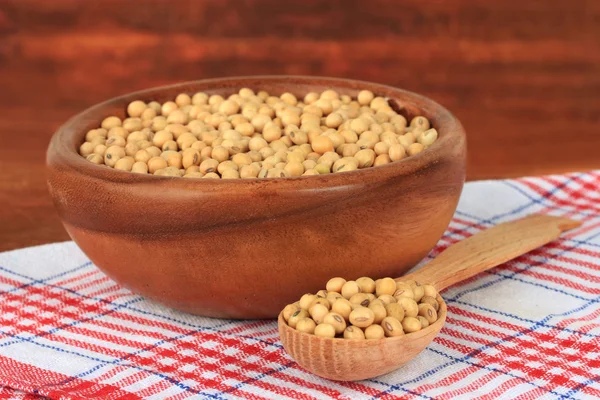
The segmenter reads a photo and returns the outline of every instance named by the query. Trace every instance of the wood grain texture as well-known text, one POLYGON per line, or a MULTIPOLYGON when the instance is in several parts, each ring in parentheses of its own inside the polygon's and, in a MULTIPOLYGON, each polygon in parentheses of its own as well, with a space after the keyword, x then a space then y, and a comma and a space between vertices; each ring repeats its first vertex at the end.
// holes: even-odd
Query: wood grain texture
POLYGON ((93 104, 120 94, 173 82, 223 76, 258 74, 305 74, 354 78, 389 84, 427 95, 447 107, 460 119, 468 133, 468 179, 508 177, 599 168, 600 131, 600 2, 589 0, 565 2, 550 0, 489 2, 485 0, 406 1, 382 0, 283 1, 275 0, 200 0, 192 1, 148 0, 0 0, 0 162, 0 224, 0 250, 69 239, 56 218, 44 184, 43 156, 51 134, 71 116, 93 104))
POLYGON ((567 218, 544 215, 532 215, 521 219, 501 224, 485 230, 462 241, 448 248, 425 266, 412 273, 402 277, 397 280, 414 280, 421 283, 433 285, 436 289, 441 290, 453 285, 544 245, 558 238, 563 232, 579 227, 582 223, 567 218))
POLYGON ((62 127, 53 138, 48 151, 48 183, 58 212, 72 238, 93 262, 116 281, 138 293, 176 309, 205 316, 233 318, 275 318, 283 307, 304 293, 315 292, 332 276, 345 276, 352 280, 367 275, 376 278, 398 274, 411 268, 429 252, 442 236, 455 211, 465 178, 465 133, 459 122, 443 107, 419 95, 385 86, 355 81, 330 78, 264 76, 253 78, 232 78, 200 81, 132 94, 114 99, 81 113, 62 127), (78 155, 77 150, 93 123, 107 116, 123 114, 127 104, 137 98, 146 101, 169 98, 180 92, 220 94, 243 87, 263 88, 272 94, 321 92, 330 87, 342 94, 356 96, 362 87, 389 99, 409 119, 419 114, 428 118, 439 133, 439 139, 425 151, 394 163, 342 173, 303 177, 225 180, 187 179, 128 173, 93 164, 78 155))
MULTIPOLYGON (((438 293, 437 300, 440 305, 438 319, 426 328, 416 332, 395 337, 372 340, 352 340, 337 338, 324 338, 300 332, 288 326, 281 312, 278 318, 278 327, 281 341, 285 349, 299 365, 317 375, 330 379, 343 381, 369 379, 392 371, 407 363, 428 346, 442 328, 447 314, 447 307, 442 297, 438 293)), ((566 218, 541 215, 533 215, 519 220, 501 224, 478 233, 449 247, 431 262, 413 273, 397 278, 397 282, 412 279, 422 284, 432 284, 441 290, 517 257, 554 240, 563 232, 578 227, 581 223, 566 218)))
POLYGON ((444 325, 447 314, 447 305, 439 294, 436 299, 440 305, 438 312, 438 319, 426 328, 408 335, 372 340, 354 340, 338 338, 333 339, 320 337, 298 331, 288 326, 282 315, 278 315, 278 327, 281 343, 288 354, 303 368, 314 374, 328 379, 340 381, 355 381, 368 379, 388 373, 395 370, 409 362, 428 346, 444 325))

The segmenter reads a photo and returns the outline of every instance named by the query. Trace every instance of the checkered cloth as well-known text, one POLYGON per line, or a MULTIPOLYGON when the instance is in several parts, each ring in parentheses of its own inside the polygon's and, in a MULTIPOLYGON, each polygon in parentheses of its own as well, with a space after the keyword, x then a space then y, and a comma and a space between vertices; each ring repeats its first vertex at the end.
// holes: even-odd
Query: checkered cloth
POLYGON ((233 321, 197 317, 167 309, 118 286, 95 267, 72 242, 29 248, 0 254, 0 376, 0 398, 34 399, 40 396, 65 399, 266 398, 470 398, 494 399, 499 398, 600 398, 600 172, 500 181, 467 183, 451 226, 428 258, 432 258, 448 246, 488 227, 534 213, 561 215, 584 221, 583 227, 566 233, 553 243, 444 291, 448 309, 447 323, 433 343, 409 364, 387 375, 360 382, 335 382, 322 379, 300 368, 281 348, 275 321, 233 321))

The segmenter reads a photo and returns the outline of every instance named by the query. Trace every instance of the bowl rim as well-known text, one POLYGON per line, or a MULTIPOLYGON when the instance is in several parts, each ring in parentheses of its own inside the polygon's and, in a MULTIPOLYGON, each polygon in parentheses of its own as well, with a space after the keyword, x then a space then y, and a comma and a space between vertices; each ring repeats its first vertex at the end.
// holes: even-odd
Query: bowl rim
POLYGON ((345 186, 349 184, 369 181, 385 171, 392 175, 397 175, 415 172, 437 161, 446 148, 447 143, 467 135, 458 119, 444 107, 428 97, 402 89, 383 84, 360 80, 328 77, 291 75, 254 75, 217 78, 187 81, 127 93, 104 101, 91 106, 72 117, 56 130, 50 142, 47 153, 47 166, 52 167, 61 166, 94 179, 108 182, 121 183, 146 184, 152 182, 169 181, 174 185, 188 188, 192 185, 200 185, 204 188, 218 190, 233 188, 250 187, 254 190, 256 185, 269 186, 275 185, 282 189, 300 184, 306 188, 345 186), (268 82, 269 84, 294 86, 305 85, 326 86, 338 90, 353 91, 367 89, 396 101, 401 108, 406 104, 421 111, 427 118, 437 122, 435 127, 438 132, 438 140, 424 151, 415 155, 388 164, 340 173, 293 177, 230 179, 213 179, 168 177, 149 174, 138 174, 91 163, 78 153, 78 148, 90 128, 85 129, 80 126, 98 126, 101 119, 107 116, 92 117, 122 102, 123 110, 128 103, 135 99, 150 101, 149 98, 166 91, 178 91, 191 93, 193 88, 197 91, 213 92, 225 88, 251 87, 260 82, 268 82), (242 81, 248 85, 241 85, 242 81))

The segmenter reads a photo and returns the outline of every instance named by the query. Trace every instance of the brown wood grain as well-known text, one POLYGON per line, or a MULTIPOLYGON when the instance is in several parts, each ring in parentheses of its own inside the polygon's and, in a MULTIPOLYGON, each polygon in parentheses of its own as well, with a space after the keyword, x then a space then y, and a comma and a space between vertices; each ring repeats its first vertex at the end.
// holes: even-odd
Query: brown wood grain
POLYGON ((355 78, 389 84, 424 94, 446 106, 460 119, 468 132, 468 179, 509 177, 600 168, 600 2, 591 0, 563 2, 557 0, 535 1, 440 0, 424 2, 415 0, 333 1, 225 0, 172 1, 168 0, 0 0, 0 163, 0 250, 69 239, 57 220, 46 190, 44 174, 44 152, 52 132, 72 115, 97 102, 130 91, 180 81, 222 76, 262 74, 303 74, 355 78))

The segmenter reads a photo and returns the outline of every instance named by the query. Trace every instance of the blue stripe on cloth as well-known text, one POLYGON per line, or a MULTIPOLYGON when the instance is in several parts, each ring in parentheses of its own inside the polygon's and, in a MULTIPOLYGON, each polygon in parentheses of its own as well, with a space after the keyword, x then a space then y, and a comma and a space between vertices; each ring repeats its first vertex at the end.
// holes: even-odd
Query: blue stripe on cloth
MULTIPOLYGON (((514 183, 510 181, 498 181, 501 183, 518 192, 530 200, 530 203, 521 206, 516 210, 521 211, 525 209, 537 204, 549 209, 558 211, 569 212, 574 212, 574 210, 563 206, 559 206, 553 203, 549 198, 544 196, 534 197, 514 183)), ((595 211, 589 211, 577 210, 576 213, 585 217, 596 216, 598 215, 595 211)), ((457 209, 456 214, 480 221, 481 219, 469 213, 457 209)), ((499 218, 496 216, 490 219, 482 220, 482 223, 492 225, 492 221, 499 218)), ((553 196, 559 188, 558 186, 546 194, 548 196, 553 196)), ((571 179, 565 182, 568 183, 574 181, 571 179)), ((567 186, 564 183, 561 188, 567 186)), ((500 215, 500 219, 502 217, 508 215, 500 215)))
MULTIPOLYGON (((452 356, 440 350, 429 347, 425 349, 453 360, 426 372, 419 376, 410 380, 394 385, 391 389, 393 390, 400 386, 418 382, 456 363, 466 363, 484 369, 513 377, 523 381, 523 382, 564 398, 565 395, 553 391, 529 381, 525 378, 512 373, 503 371, 496 368, 484 366, 469 360, 473 357, 491 348, 506 342, 517 337, 525 335, 534 331, 540 327, 550 327, 560 329, 551 325, 545 325, 549 320, 558 316, 569 316, 586 308, 595 303, 600 302, 600 298, 594 298, 584 305, 572 310, 559 314, 550 314, 540 321, 535 321, 533 326, 529 328, 491 343, 485 345, 460 358, 452 356)), ((374 397, 381 397, 389 392, 383 392, 374 397)), ((383 383, 372 379, 371 381, 378 383, 383 383)), ((460 302, 466 305, 472 305, 465 302, 460 302)), ((590 380, 591 383, 596 380, 590 380)))
MULTIPOLYGON (((40 283, 44 286, 62 290, 81 298, 98 301, 110 305, 119 305, 120 308, 135 312, 144 315, 151 316, 192 328, 205 328, 210 330, 213 328, 207 327, 203 327, 202 325, 190 323, 176 318, 161 314, 132 307, 124 303, 115 303, 99 297, 85 295, 68 288, 57 285, 46 283, 40 283)), ((222 334, 227 336, 243 338, 259 342, 280 348, 284 348, 281 345, 262 339, 246 335, 232 334, 233 333, 222 332, 215 330, 216 333, 222 334)), ((10 270, 0 266, 0 270, 28 279, 33 280, 34 279, 19 273, 10 270)))
MULTIPOLYGON (((71 273, 76 272, 87 267, 92 265, 91 261, 88 262, 73 268, 51 276, 44 279, 38 280, 21 274, 21 275, 15 273, 15 275, 31 280, 32 281, 15 287, 9 290, 4 291, 0 292, 0 296, 5 294, 14 292, 34 285, 38 283, 44 283, 67 275, 71 273)), ((9 272, 14 272, 9 269, 0 266, 0 269, 9 272)))
MULTIPOLYGON (((524 191, 515 185, 507 185, 511 188, 525 195, 529 199, 529 203, 520 206, 510 211, 505 212, 501 213, 489 218, 482 218, 473 216, 463 212, 459 210, 456 211, 457 214, 465 216, 475 220, 476 223, 481 224, 491 224, 495 221, 502 218, 515 215, 535 205, 540 203, 544 197, 536 198, 530 196, 524 191)), ((562 188, 567 186, 571 182, 573 182, 573 178, 568 178, 560 185, 555 186, 552 190, 548 192, 548 195, 552 195, 562 188)), ((499 181, 504 184, 508 184, 511 182, 505 181, 499 181)))
MULTIPOLYGON (((566 206, 560 206, 553 203, 552 202, 549 197, 555 194, 556 190, 549 191, 546 196, 542 196, 539 198, 532 197, 531 195, 512 182, 508 181, 502 181, 503 184, 517 191, 535 203, 543 206, 550 209, 563 211, 568 212, 573 212, 572 208, 570 209, 566 206)), ((578 210, 575 212, 584 216, 595 216, 598 214, 592 210, 588 211, 578 210)), ((566 186, 567 185, 562 185, 561 189, 566 186)), ((571 182, 575 179, 572 179, 568 182, 571 182)))
MULTIPOLYGON (((499 279, 487 282, 477 287, 471 288, 458 293, 456 295, 449 299, 449 301, 454 301, 465 295, 491 286, 502 281, 509 279, 514 279, 518 280, 520 278, 514 278, 514 276, 523 271, 526 271, 532 268, 543 264, 549 261, 550 256, 546 256, 539 261, 529 264, 526 268, 521 268, 517 271, 505 275, 492 271, 486 271, 487 274, 499 276, 499 279)), ((560 256, 581 246, 581 244, 577 243, 576 244, 569 246, 553 255, 552 257, 560 256)), ((581 242, 586 243, 600 236, 600 232, 596 232, 581 242)), ((545 288, 566 294, 569 294, 561 290, 549 287, 545 287, 545 288)), ((537 286, 542 284, 535 284, 532 282, 521 280, 522 282, 537 286)), ((580 298, 584 300, 589 300, 585 298, 580 298)), ((577 295, 571 295, 575 297, 577 295)))
MULTIPOLYGON (((131 307, 132 301, 121 304, 111 302, 104 299, 91 296, 87 296, 67 288, 42 282, 38 282, 42 285, 66 291, 72 294, 83 298, 96 300, 107 304, 117 306, 111 312, 121 308, 136 312, 145 315, 149 315, 161 318, 184 325, 196 327, 198 332, 206 331, 210 331, 227 336, 249 339, 259 342, 281 349, 284 347, 281 344, 244 335, 231 334, 217 330, 226 324, 236 321, 228 320, 222 325, 211 327, 204 327, 159 314, 131 307)), ((10 344, 26 341, 36 345, 97 361, 101 363, 89 370, 79 374, 70 380, 86 376, 107 365, 111 364, 115 365, 124 360, 134 355, 143 351, 148 351, 145 349, 141 350, 120 359, 116 359, 111 361, 94 358, 77 352, 66 350, 36 342, 32 339, 40 338, 41 335, 26 338, 0 331, 0 333, 15 339, 10 344)), ((151 373, 164 379, 163 374, 155 373, 153 371, 131 364, 123 364, 126 366, 151 373)), ((34 281, 34 279, 23 274, 21 274, 0 266, 0 270, 34 281)), ((430 399, 430 397, 422 395, 405 388, 401 388, 402 391, 425 398, 430 399)), ((169 378, 168 381, 172 383, 185 390, 181 385, 188 387, 182 384, 178 386, 175 379, 169 378)), ((267 372, 265 376, 278 372, 274 369, 267 372)), ((391 384, 380 382, 383 386, 390 387, 391 384)), ((278 369, 284 370, 295 363, 290 363, 288 367, 278 369)), ((190 386, 192 392, 198 394, 204 394, 201 392, 193 391, 190 386)), ((76 320, 72 325, 81 322, 76 320)), ((136 302, 142 299, 134 299, 136 302)), ((153 348, 161 344, 156 344, 153 348)), ((182 335, 179 339, 186 335, 182 335)), ((213 394, 211 398, 215 398, 213 394)))
MULTIPOLYGON (((450 366, 460 363, 464 363, 501 374, 516 378, 527 384, 554 394, 559 395, 556 392, 527 380, 527 379, 506 371, 495 368, 482 365, 474 361, 469 361, 475 356, 481 353, 489 348, 505 342, 512 337, 517 337, 537 329, 536 324, 531 327, 508 337, 488 344, 474 350, 465 356, 458 358, 439 350, 429 347, 424 350, 430 351, 450 359, 450 361, 433 369, 429 370, 417 377, 393 386, 392 390, 400 386, 419 382, 428 377, 450 366)), ((384 391, 373 398, 377 398, 389 393, 389 391, 384 391)))
MULTIPOLYGON (((135 365, 129 363, 121 364, 130 358, 147 351, 150 351, 164 344, 172 342, 194 334, 207 330, 200 328, 167 339, 163 339, 151 345, 128 354, 125 356, 120 358, 116 358, 112 361, 99 364, 89 370, 68 378, 61 382, 42 386, 37 389, 53 386, 58 386, 66 384, 73 380, 83 378, 104 367, 109 364, 116 365, 122 364, 124 366, 136 368, 135 365)), ((236 322, 232 320, 227 320, 220 324, 211 328, 216 330, 224 327, 229 324, 236 322)), ((203 393, 197 393, 206 395, 212 398, 221 398, 214 395, 210 395, 203 393)))
MULTIPOLYGON (((45 345, 36 342, 32 339, 42 338, 47 335, 52 334, 60 330, 80 324, 109 314, 119 309, 144 299, 140 297, 119 305, 111 302, 106 302, 111 305, 117 305, 114 309, 108 310, 93 317, 87 318, 83 320, 78 320, 60 327, 56 327, 42 334, 33 336, 29 338, 25 338, 0 331, 1 334, 17 339, 15 340, 0 344, 0 348, 25 341, 60 352, 65 352, 102 362, 94 368, 82 374, 79 374, 66 380, 60 384, 65 384, 77 378, 83 377, 108 364, 117 364, 123 361, 127 358, 149 350, 145 349, 129 354, 126 358, 121 359, 117 359, 110 362, 92 358, 76 352, 71 352, 52 346, 45 345)), ((42 280, 36 280, 23 274, 17 273, 4 267, 0 266, 0 270, 31 280, 28 284, 16 288, 10 291, 37 284, 43 284, 47 281, 63 276, 68 273, 73 272, 91 264, 91 261, 83 265, 42 280)), ((163 374, 157 373, 151 370, 147 370, 133 365, 128 366, 151 373, 164 379, 163 374)), ((163 343, 158 343, 149 348, 151 349, 155 347, 163 343)), ((178 383, 173 379, 168 380, 174 384, 178 383)), ((40 387, 33 392, 36 393, 43 387, 40 387)), ((45 284, 53 288, 58 286, 45 284)), ((54 386, 54 384, 44 386, 54 386)), ((219 397, 211 397, 219 399, 219 397)), ((75 293, 74 291, 69 291, 75 293)))
MULTIPOLYGON (((112 361, 104 360, 71 350, 67 350, 62 348, 41 343, 39 343, 33 340, 35 338, 28 338, 4 332, 0 332, 2 334, 19 340, 23 342, 28 342, 37 346, 62 353, 69 354, 101 363, 106 365, 115 363, 112 361)), ((145 368, 134 365, 130 365, 130 367, 159 377, 187 391, 198 394, 202 394, 201 393, 182 383, 164 374, 145 368)))
MULTIPOLYGON (((455 303, 467 306, 484 311, 490 313, 501 315, 505 317, 510 318, 524 322, 534 324, 539 321, 537 321, 520 317, 516 315, 488 308, 482 306, 467 302, 459 300, 454 300, 455 303)), ((562 327, 558 327, 550 324, 542 324, 542 327, 555 329, 563 331, 570 333, 593 338, 600 338, 600 336, 567 328, 562 327)), ((450 301, 446 301, 447 305, 450 301)), ((600 299, 597 300, 600 301, 600 299)))
MULTIPOLYGON (((507 279, 519 279, 514 277, 516 272, 508 275, 499 274, 495 274, 501 278, 487 282, 479 286, 461 291, 448 301, 457 301, 460 297, 478 290, 492 286, 507 279)), ((483 346, 460 359, 454 358, 454 360, 448 363, 444 364, 443 369, 459 362, 465 362, 474 355, 486 350, 490 344, 483 346)), ((540 328, 552 316, 548 316, 540 321, 534 321, 534 324, 529 328, 516 334, 515 338, 526 333, 530 333, 540 328)), ((501 217, 518 213, 523 206, 510 212, 498 215, 485 221, 492 221, 501 217)), ((549 257, 546 257, 541 261, 520 270, 522 271, 527 270, 548 261, 549 257)), ((558 252, 557 256, 572 250, 580 246, 580 244, 576 244, 558 252)), ((427 372, 409 382, 418 381, 430 375, 427 372)), ((600 232, 586 239, 584 242, 594 239, 596 236, 600 236, 600 232)), ((512 376, 511 374, 497 370, 496 369, 495 372, 501 373, 512 376)), ((381 392, 380 395, 384 395, 390 392, 381 392)), ((552 394, 560 395, 557 393, 550 391, 552 394)), ((547 390, 546 388, 540 387, 541 389, 547 390)), ((552 288, 548 287, 548 289, 553 290, 552 288)), ((587 299, 581 298, 584 300, 589 300, 587 299)), ((527 283, 531 282, 523 281, 527 283)))
MULTIPOLYGON (((70 323, 61 325, 53 328, 40 334, 32 336, 32 338, 43 338, 65 329, 79 325, 79 324, 89 322, 101 317, 111 314, 118 310, 127 306, 144 300, 144 297, 138 297, 122 304, 110 303, 116 307, 97 314, 93 316, 71 322, 70 323)), ((17 340, 13 341, 10 341, 0 344, 0 348, 6 347, 20 342, 17 340)))
POLYGON ((581 383, 575 387, 565 394, 560 396, 560 398, 566 399, 571 398, 577 393, 581 391, 584 388, 596 382, 600 382, 600 375, 597 375, 593 378, 591 378, 586 381, 581 383))
POLYGON ((600 248, 600 244, 593 243, 580 241, 575 239, 564 239, 565 241, 569 241, 581 244, 586 246, 595 247, 596 247, 600 248))
MULTIPOLYGON (((100 364, 89 370, 71 377, 60 383, 47 385, 45 386, 50 386, 63 385, 75 379, 81 378, 86 376, 109 364, 116 365, 125 361, 129 358, 139 354, 145 351, 149 351, 165 343, 181 339, 186 336, 201 332, 210 330, 219 333, 224 333, 218 330, 234 322, 233 320, 228 320, 223 323, 212 327, 205 327, 199 326, 198 329, 168 339, 164 339, 150 346, 109 362, 107 361, 100 364)), ((122 304, 108 302, 103 299, 82 295, 67 288, 49 284, 45 284, 47 286, 61 289, 85 298, 102 301, 115 306, 115 308, 83 320, 78 320, 60 327, 54 328, 40 335, 33 336, 29 339, 43 338, 47 335, 55 333, 60 330, 68 328, 109 314, 121 308, 125 308, 144 313, 142 311, 128 306, 144 299, 142 298, 137 298, 122 304)), ((12 273, 23 278, 32 280, 29 285, 45 282, 37 280, 33 283, 33 278, 27 276, 10 270, 0 266, 0 270, 12 273)), ((18 339, 6 343, 0 344, 0 348, 17 343, 22 342, 24 338, 4 332, 0 333, 18 339)), ((253 378, 238 384, 229 391, 241 388, 245 384, 255 381, 261 378, 253 378)), ((262 374, 266 376, 287 368, 288 367, 272 369, 262 374)), ((278 348, 282 347, 264 340, 256 340, 278 348)), ((212 398, 220 398, 219 396, 199 392, 194 393, 206 395, 212 398)), ((135 365, 127 363, 125 366, 137 368, 135 365)), ((233 335, 246 338, 251 338, 251 337, 240 335, 233 335)), ((32 343, 42 345, 33 340, 32 343)), ((293 365, 295 363, 290 363, 289 366, 293 365)), ((154 375, 160 376, 159 373, 154 375)))
MULTIPOLYGON (((510 211, 501 213, 493 216, 489 218, 481 218, 461 212, 458 208, 455 212, 456 214, 460 214, 473 220, 476 225, 480 225, 484 224, 495 225, 493 222, 504 217, 515 215, 524 210, 536 204, 537 199, 534 201, 530 196, 526 196, 531 200, 529 202, 514 209, 510 211)), ((467 226, 462 228, 457 229, 453 232, 446 231, 441 238, 455 236, 462 233, 467 231, 472 228, 475 228, 472 226, 467 226)), ((567 184, 568 182, 571 180, 567 180, 567 184)))
MULTIPOLYGON (((515 277, 516 274, 509 275, 505 275, 499 272, 487 272, 491 275, 499 276, 504 277, 509 280, 518 281, 529 285, 538 287, 546 289, 555 292, 560 293, 580 300, 587 301, 591 299, 571 293, 561 289, 556 288, 543 284, 515 277)), ((525 271, 528 270, 524 268, 521 270, 525 271)))
MULTIPOLYGON (((114 312, 123 307, 143 300, 142 296, 115 307, 112 309, 81 320, 77 320, 70 323, 55 327, 41 334, 35 335, 32 337, 43 337, 50 335, 67 328, 99 318, 114 312)), ((22 285, 3 293, 7 293, 24 288, 33 286, 39 284, 46 284, 45 282, 64 276, 69 273, 71 273, 93 264, 89 261, 79 266, 41 280, 36 280, 23 274, 17 273, 4 267, 0 266, 0 270, 12 273, 23 278, 32 280, 28 284, 22 285)), ((14 341, 10 341, 0 344, 0 348, 9 346, 20 342, 16 340, 14 341)), ((109 305, 116 305, 116 303, 109 303, 109 305)))

